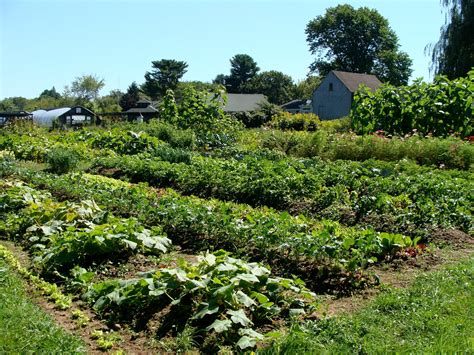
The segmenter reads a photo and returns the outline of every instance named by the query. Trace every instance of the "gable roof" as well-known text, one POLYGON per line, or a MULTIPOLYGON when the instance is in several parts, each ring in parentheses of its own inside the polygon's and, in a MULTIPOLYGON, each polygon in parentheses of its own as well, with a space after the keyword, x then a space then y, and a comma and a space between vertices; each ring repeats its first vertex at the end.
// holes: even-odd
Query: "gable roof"
POLYGON ((227 102, 224 108, 224 112, 243 112, 254 111, 258 109, 260 104, 267 102, 266 97, 262 94, 234 94, 232 93, 227 95, 227 102))
POLYGON ((128 113, 155 113, 159 112, 157 109, 150 105, 148 106, 143 108, 135 107, 124 112, 128 113))
POLYGON ((281 108, 288 109, 296 109, 300 107, 302 105, 306 103, 306 100, 298 99, 296 99, 289 102, 280 105, 281 108))
POLYGON ((339 71, 333 70, 332 73, 347 87, 350 92, 354 92, 358 89, 361 84, 363 84, 368 87, 372 90, 375 90, 380 87, 382 83, 375 75, 367 74, 354 73, 350 72, 339 71))

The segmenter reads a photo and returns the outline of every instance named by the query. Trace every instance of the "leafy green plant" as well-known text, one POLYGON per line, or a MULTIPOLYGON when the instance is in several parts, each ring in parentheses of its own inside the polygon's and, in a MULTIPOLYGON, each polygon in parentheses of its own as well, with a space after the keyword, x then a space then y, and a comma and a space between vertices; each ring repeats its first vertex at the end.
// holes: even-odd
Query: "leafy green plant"
POLYGON ((59 147, 57 148, 53 148, 47 153, 46 157, 46 161, 50 166, 50 170, 55 173, 59 174, 63 174, 71 171, 76 169, 79 161, 79 157, 77 153, 73 150, 65 148, 59 147))
POLYGON ((463 137, 471 135, 473 130, 473 109, 474 71, 470 71, 466 78, 460 78, 450 81, 446 76, 437 76, 431 85, 418 80, 409 86, 397 87, 386 85, 374 92, 366 89, 360 90, 355 94, 351 117, 355 131, 359 133, 365 133, 380 130, 397 135, 404 135, 415 131, 424 135, 429 134, 436 136, 447 136, 453 134, 457 134, 463 137))
POLYGON ((207 336, 204 332, 219 338, 220 342, 234 344, 241 349, 254 347, 264 336, 251 328, 256 325, 270 324, 272 319, 279 317, 288 317, 292 314, 304 314, 314 306, 314 295, 305 288, 303 281, 272 277, 268 269, 256 263, 246 263, 241 260, 233 258, 223 250, 213 253, 206 253, 201 256, 198 264, 193 265, 181 260, 179 268, 164 269, 144 274, 139 279, 107 281, 93 285, 84 297, 94 303, 94 309, 103 314, 116 313, 123 317, 139 315, 153 305, 171 306, 170 318, 175 311, 178 315, 181 308, 192 307, 188 311, 189 319, 176 319, 174 324, 189 321, 203 331, 201 337, 207 336))
POLYGON ((271 120, 268 125, 273 128, 284 130, 309 131, 316 131, 320 125, 320 121, 317 115, 310 113, 298 113, 294 114, 284 111, 275 116, 271 120))

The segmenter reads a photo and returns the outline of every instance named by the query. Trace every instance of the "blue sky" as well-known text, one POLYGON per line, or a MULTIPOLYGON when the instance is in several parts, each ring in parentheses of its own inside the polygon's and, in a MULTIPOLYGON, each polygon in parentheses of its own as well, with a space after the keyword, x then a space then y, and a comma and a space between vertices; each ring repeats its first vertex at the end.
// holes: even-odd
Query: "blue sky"
POLYGON ((151 68, 151 61, 164 58, 182 60, 188 62, 188 71, 182 80, 211 81, 217 74, 229 72, 229 59, 236 54, 243 53, 251 55, 262 70, 279 70, 291 76, 296 81, 304 78, 313 59, 309 52, 304 31, 308 21, 325 13, 326 8, 347 2, 355 7, 365 6, 376 9, 387 18, 392 29, 397 33, 401 47, 413 60, 413 79, 419 77, 429 80, 429 57, 424 54, 426 44, 438 41, 440 28, 444 22, 444 15, 438 0, 356 0, 336 1, 314 0, 162 0, 0 0, 0 98, 15 96, 32 98, 54 85, 59 92, 76 77, 85 74, 94 74, 104 79, 106 84, 100 94, 105 94, 114 89, 124 90, 134 81, 142 83, 145 72, 151 68))

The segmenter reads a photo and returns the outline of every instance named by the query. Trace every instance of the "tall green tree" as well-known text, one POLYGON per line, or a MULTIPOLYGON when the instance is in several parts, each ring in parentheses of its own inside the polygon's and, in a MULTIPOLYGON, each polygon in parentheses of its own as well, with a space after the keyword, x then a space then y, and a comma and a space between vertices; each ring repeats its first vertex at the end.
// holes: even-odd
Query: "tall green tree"
POLYGON ((120 108, 121 106, 122 111, 126 111, 130 109, 131 108, 135 107, 136 103, 140 100, 140 90, 136 82, 133 82, 128 88, 126 93, 120 98, 119 102, 120 108))
POLYGON ((59 99, 61 98, 61 94, 60 93, 56 91, 55 87, 53 86, 51 90, 46 89, 40 94, 39 98, 50 97, 48 98, 59 99))
POLYGON ((259 73, 250 81, 249 86, 253 92, 265 94, 269 102, 278 105, 280 105, 291 100, 294 94, 294 84, 292 79, 290 76, 278 71, 272 70, 259 73))
POLYGON ((85 104, 89 103, 97 98, 101 89, 105 86, 104 80, 100 78, 95 75, 84 75, 77 77, 73 81, 69 90, 70 94, 75 98, 77 104, 85 104))
POLYGON ((408 55, 399 49, 398 37, 389 26, 388 21, 375 10, 364 7, 356 9, 349 5, 339 5, 327 9, 325 14, 317 17, 309 22, 306 28, 307 41, 312 54, 316 55, 316 59, 310 66, 311 72, 324 75, 333 70, 375 74, 383 81, 396 85, 406 84, 412 72, 411 66, 412 62, 408 55))
POLYGON ((102 96, 95 100, 94 105, 95 112, 117 112, 121 111, 121 107, 119 103, 124 95, 120 90, 112 90, 108 95, 102 96))
POLYGON ((152 61, 152 71, 145 73, 145 82, 142 87, 143 92, 151 98, 155 100, 165 95, 168 89, 175 90, 179 81, 187 71, 188 64, 183 61, 179 61, 171 59, 163 59, 156 61, 152 61))
POLYGON ((319 76, 308 76, 303 80, 299 81, 295 86, 294 93, 294 97, 300 99, 311 99, 314 91, 321 83, 323 79, 319 76))
POLYGON ((247 84, 255 77, 260 69, 254 59, 250 56, 246 54, 238 54, 231 58, 230 61, 231 67, 230 71, 230 75, 226 79, 226 85, 228 92, 235 93, 242 93, 250 91, 247 84))
POLYGON ((441 33, 439 41, 433 46, 428 46, 427 50, 431 50, 432 61, 431 70, 438 74, 446 75, 451 79, 466 76, 469 71, 474 67, 474 0, 441 0, 442 6, 447 10, 446 23, 441 29, 441 33))

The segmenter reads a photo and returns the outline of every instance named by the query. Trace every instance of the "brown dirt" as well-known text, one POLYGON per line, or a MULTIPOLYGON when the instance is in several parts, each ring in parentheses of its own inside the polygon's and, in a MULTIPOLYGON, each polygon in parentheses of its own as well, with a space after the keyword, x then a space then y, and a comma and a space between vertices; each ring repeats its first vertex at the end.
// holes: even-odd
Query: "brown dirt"
POLYGON ((474 245, 474 238, 462 231, 454 229, 436 229, 428 237, 430 242, 441 246, 448 245, 454 248, 464 248, 466 244, 474 245))

